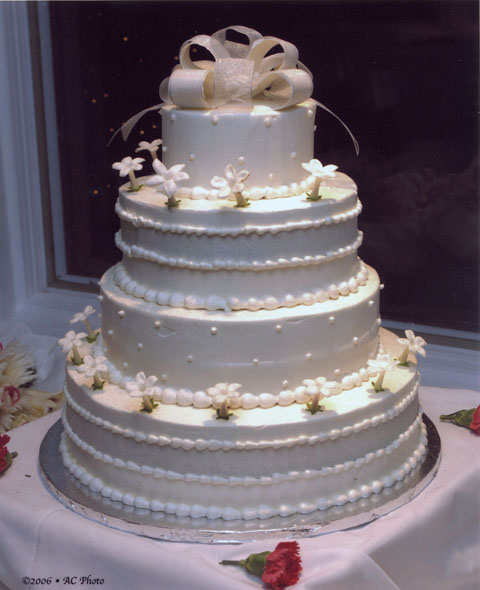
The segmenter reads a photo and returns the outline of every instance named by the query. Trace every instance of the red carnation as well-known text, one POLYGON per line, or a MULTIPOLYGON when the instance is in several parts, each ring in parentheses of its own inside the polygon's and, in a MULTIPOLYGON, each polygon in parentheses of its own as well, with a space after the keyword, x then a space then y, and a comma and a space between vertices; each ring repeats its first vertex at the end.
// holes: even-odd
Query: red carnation
POLYGON ((440 418, 443 421, 448 421, 463 427, 468 428, 477 434, 480 434, 480 404, 478 407, 466 410, 461 410, 448 415, 441 415, 440 418))
POLYGON ((10 439, 9 435, 3 434, 5 435, 0 435, 0 475, 5 471, 11 466, 13 459, 17 456, 17 452, 10 453, 6 446, 10 439))
POLYGON ((283 542, 279 543, 273 552, 266 556, 266 566, 262 577, 262 581, 271 585, 274 590, 280 590, 287 586, 290 586, 297 583, 302 568, 298 542, 295 541, 291 542, 283 542))
POLYGON ((471 423, 469 427, 472 430, 478 434, 480 434, 480 404, 475 410, 473 414, 471 423))
POLYGON ((286 587, 297 583, 302 568, 298 542, 297 541, 279 543, 273 552, 266 551, 261 553, 253 554, 249 555, 245 560, 234 561, 230 560, 224 560, 219 564, 226 565, 239 565, 245 568, 247 572, 261 577, 262 581, 270 585, 275 590, 281 590, 286 587))

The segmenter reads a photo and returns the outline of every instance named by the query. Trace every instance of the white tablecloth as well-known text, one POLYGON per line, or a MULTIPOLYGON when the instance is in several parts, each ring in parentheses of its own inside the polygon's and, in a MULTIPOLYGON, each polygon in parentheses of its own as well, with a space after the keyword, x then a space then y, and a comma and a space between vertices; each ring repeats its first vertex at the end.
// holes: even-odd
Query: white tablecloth
MULTIPOLYGON (((19 453, 12 466, 0 479, 0 581, 10 590, 23 589, 22 578, 52 578, 50 588, 94 585, 86 580, 81 584, 81 576, 104 579, 102 588, 120 590, 212 590, 262 588, 259 579, 247 576, 241 568, 218 566, 221 559, 239 559, 253 552, 272 550, 278 541, 274 539, 239 545, 206 545, 163 542, 135 536, 105 527, 71 512, 53 498, 43 485, 38 472, 38 449, 43 436, 60 416, 56 413, 12 431, 9 449, 19 453), (63 577, 76 578, 75 584, 66 584, 63 577)), ((310 590, 430 590, 478 590, 480 586, 480 437, 469 431, 438 420, 438 415, 480 404, 480 393, 472 391, 422 387, 421 398, 424 410, 437 426, 442 440, 442 458, 439 472, 431 484, 413 501, 372 523, 355 529, 299 540, 304 570, 295 589, 310 590)))

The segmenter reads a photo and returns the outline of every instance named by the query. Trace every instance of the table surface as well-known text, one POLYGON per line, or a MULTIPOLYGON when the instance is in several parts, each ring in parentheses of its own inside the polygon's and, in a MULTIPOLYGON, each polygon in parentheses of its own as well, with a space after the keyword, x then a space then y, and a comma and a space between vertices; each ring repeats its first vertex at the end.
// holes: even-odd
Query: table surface
MULTIPOLYGON (((23 588, 25 575, 32 584, 64 589, 73 585, 98 585, 109 589, 212 590, 262 588, 258 578, 250 577, 239 568, 217 565, 223 559, 240 559, 253 552, 272 550, 279 540, 268 539, 240 545, 204 545, 166 542, 140 537, 105 527, 70 511, 56 500, 45 487, 38 472, 38 450, 45 433, 60 416, 57 412, 11 432, 10 450, 19 452, 14 464, 0 479, 0 586, 12 590, 23 588)), ((476 406, 480 403, 480 393, 469 389, 422 387, 420 392, 423 409, 436 425, 442 440, 442 457, 438 474, 426 489, 410 503, 367 525, 314 538, 299 539, 304 572, 295 588, 315 590, 400 590, 433 589, 478 590, 480 586, 480 437, 470 431, 438 420, 440 414, 476 406)))

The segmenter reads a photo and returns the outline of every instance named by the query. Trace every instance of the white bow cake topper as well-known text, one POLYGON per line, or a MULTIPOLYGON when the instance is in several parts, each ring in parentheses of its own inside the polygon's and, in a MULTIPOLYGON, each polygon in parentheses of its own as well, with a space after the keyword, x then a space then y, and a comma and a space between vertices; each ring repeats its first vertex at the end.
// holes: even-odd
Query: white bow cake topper
POLYGON ((182 44, 179 54, 179 63, 172 72, 171 76, 163 81, 160 87, 160 96, 164 102, 187 108, 215 108, 227 103, 238 102, 249 103, 253 100, 259 101, 276 110, 287 108, 302 102, 311 96, 313 89, 312 75, 298 59, 298 50, 294 45, 281 39, 273 37, 264 37, 255 30, 241 26, 232 26, 216 32, 212 35, 198 35, 182 44), (190 51, 193 46, 201 46, 210 52, 214 60, 191 61, 190 51), (233 42, 226 39, 227 30, 232 30, 245 35, 248 39, 248 44, 233 42), (267 52, 279 45, 283 51, 267 56, 267 52))
MULTIPOLYGON (((139 112, 127 121, 121 128, 122 137, 126 140, 132 129, 141 117, 149 111, 156 110, 167 104, 173 104, 185 108, 212 109, 233 103, 250 108, 255 101, 278 111, 296 105, 310 98, 313 90, 313 82, 312 75, 308 68, 298 60, 298 51, 295 45, 275 37, 264 37, 253 29, 242 26, 230 26, 210 35, 197 35, 182 44, 179 54, 179 63, 173 70, 170 76, 161 81, 160 96, 163 102, 139 112), (209 51, 214 59, 193 61, 189 53, 193 46, 200 46, 209 51), (230 29, 248 37, 248 44, 240 43, 227 40, 226 35, 230 29), (283 51, 270 55, 266 55, 270 50, 279 45, 283 51)), ((323 104, 315 100, 316 105, 334 116, 344 127, 353 141, 357 155, 359 151, 358 143, 348 127, 340 118, 323 104)))

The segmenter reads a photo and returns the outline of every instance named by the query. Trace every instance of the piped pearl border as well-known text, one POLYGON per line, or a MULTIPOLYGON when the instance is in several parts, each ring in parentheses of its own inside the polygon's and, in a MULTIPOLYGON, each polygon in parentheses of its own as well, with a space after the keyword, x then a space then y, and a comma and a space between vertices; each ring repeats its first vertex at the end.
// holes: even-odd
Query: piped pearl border
POLYGON ((283 307, 292 307, 298 305, 310 305, 330 299, 337 299, 341 296, 345 296, 358 291, 359 286, 365 285, 368 279, 368 268, 362 262, 361 270, 347 281, 342 281, 339 285, 333 284, 326 289, 319 289, 314 292, 306 292, 299 297, 291 294, 287 294, 281 298, 271 296, 267 296, 263 299, 251 297, 243 300, 238 297, 231 297, 225 298, 218 295, 209 295, 205 297, 193 294, 185 294, 178 292, 169 293, 165 291, 147 288, 131 278, 120 262, 114 268, 113 280, 118 287, 127 294, 149 302, 178 308, 182 307, 189 309, 223 310, 227 311, 246 310, 255 311, 261 309, 271 310, 283 307))
POLYGON ((289 258, 281 257, 275 260, 251 261, 224 260, 202 261, 195 261, 177 257, 169 257, 134 244, 130 246, 122 240, 120 230, 115 235, 115 244, 127 257, 144 259, 159 264, 195 270, 226 270, 257 271, 315 265, 346 256, 357 251, 363 241, 363 233, 359 230, 353 243, 324 254, 309 255, 301 257, 296 256, 289 258))
POLYGON ((200 451, 206 450, 210 451, 249 450, 290 447, 298 445, 312 445, 329 440, 333 440, 366 430, 389 421, 401 414, 411 404, 418 394, 419 383, 417 382, 413 388, 402 400, 389 410, 371 418, 367 418, 350 426, 346 426, 340 429, 334 429, 310 436, 303 435, 282 440, 264 441, 223 441, 216 439, 192 439, 176 437, 170 437, 163 435, 146 434, 140 431, 135 431, 115 425, 108 421, 93 415, 74 400, 66 388, 64 392, 67 403, 72 409, 85 420, 115 434, 138 441, 162 447, 167 446, 174 448, 180 448, 186 451, 193 449, 200 451))
MULTIPOLYGON (((252 201, 264 199, 272 199, 298 196, 311 190, 315 180, 313 176, 310 176, 299 182, 293 182, 288 185, 282 185, 278 187, 273 187, 269 186, 263 187, 252 187, 244 190, 242 193, 244 197, 252 201)), ((218 197, 219 193, 219 189, 206 188, 198 185, 194 187, 179 187, 175 198, 186 198, 194 200, 223 200, 218 197)), ((235 201, 235 197, 231 195, 225 200, 235 201)))
POLYGON ((339 506, 365 498, 404 479, 422 460, 426 453, 427 438, 425 426, 421 422, 422 418, 420 413, 410 427, 386 448, 371 452, 360 458, 320 470, 291 471, 285 474, 278 473, 260 478, 246 477, 242 478, 234 476, 228 478, 191 474, 181 474, 123 460, 100 452, 80 439, 72 430, 65 419, 60 446, 60 450, 65 467, 83 484, 93 492, 99 493, 104 497, 138 508, 197 518, 205 517, 210 519, 221 518, 227 520, 265 518, 278 514, 285 516, 296 512, 305 513, 326 509, 334 505, 339 506), (104 484, 100 478, 95 477, 73 459, 67 447, 66 434, 76 446, 100 461, 154 478, 217 486, 270 486, 287 481, 312 480, 336 475, 346 471, 360 469, 366 464, 390 454, 413 435, 421 424, 420 441, 410 457, 401 466, 379 479, 344 493, 336 494, 328 498, 320 498, 315 502, 305 502, 294 505, 284 505, 280 508, 274 508, 266 505, 240 510, 231 507, 223 508, 212 506, 177 504, 173 502, 164 503, 159 500, 148 500, 144 497, 118 491, 104 484))
POLYGON ((359 200, 354 208, 349 211, 318 219, 307 219, 299 221, 294 221, 280 224, 264 225, 246 225, 242 227, 226 228, 196 226, 167 223, 163 221, 155 221, 151 218, 133 214, 124 209, 117 200, 115 207, 115 211, 120 219, 130 223, 135 227, 142 227, 152 229, 166 233, 193 235, 219 236, 223 237, 255 234, 259 235, 293 231, 332 225, 346 222, 357 217, 362 212, 362 206, 359 200))

